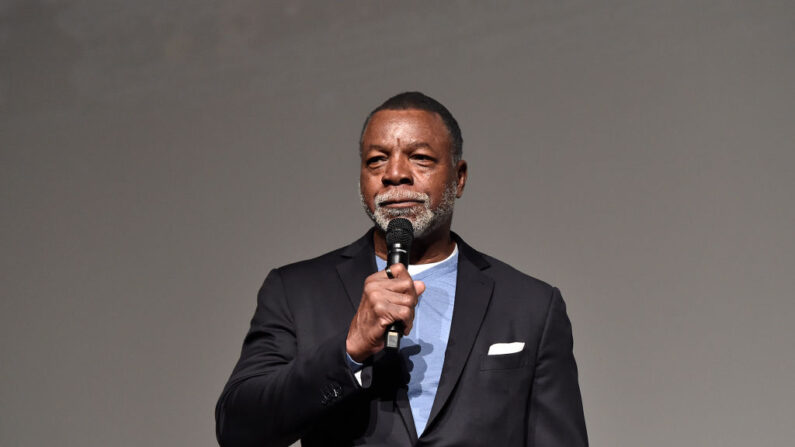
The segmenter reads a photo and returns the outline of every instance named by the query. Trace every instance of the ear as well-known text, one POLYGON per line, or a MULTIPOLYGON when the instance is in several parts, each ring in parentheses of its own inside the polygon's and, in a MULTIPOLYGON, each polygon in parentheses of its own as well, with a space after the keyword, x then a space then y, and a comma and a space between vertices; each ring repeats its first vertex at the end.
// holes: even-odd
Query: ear
POLYGON ((456 164, 457 185, 457 189, 456 198, 461 198, 466 184, 467 176, 467 161, 461 160, 456 164))

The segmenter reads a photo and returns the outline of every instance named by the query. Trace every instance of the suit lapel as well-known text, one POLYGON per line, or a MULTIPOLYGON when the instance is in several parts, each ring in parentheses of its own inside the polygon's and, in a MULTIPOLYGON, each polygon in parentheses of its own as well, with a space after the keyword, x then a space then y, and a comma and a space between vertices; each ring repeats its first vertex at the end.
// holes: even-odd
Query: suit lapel
POLYGON ((416 443, 418 439, 418 435, 415 424, 408 397, 408 386, 402 384, 396 388, 395 400, 395 404, 413 443, 416 443))
POLYGON ((490 265, 483 257, 454 234, 459 250, 459 264, 457 276, 455 302, 448 345, 446 351, 440 381, 426 426, 430 427, 434 420, 446 403, 456 385, 471 351, 491 299, 493 287, 493 280, 480 271, 490 265))
POLYGON ((358 309, 363 291, 364 280, 371 274, 376 272, 375 256, 372 239, 372 235, 373 231, 371 229, 367 234, 344 249, 342 253, 344 260, 337 265, 337 271, 343 283, 354 312, 358 309))
MULTIPOLYGON (((365 279, 377 270, 373 244, 373 229, 364 236, 344 249, 342 253, 343 259, 337 266, 338 273, 343 283, 354 312, 358 310, 361 299, 365 279)), ((401 382, 399 385, 395 387, 395 407, 401 418, 413 442, 417 441, 417 435, 407 393, 407 386, 401 382)), ((362 386, 369 389, 372 378, 372 362, 366 362, 362 375, 363 379, 362 386)), ((381 358, 388 353, 382 352, 374 357, 381 358)), ((401 358, 397 357, 391 361, 399 362, 401 358)), ((396 363, 394 367, 400 367, 396 363)))

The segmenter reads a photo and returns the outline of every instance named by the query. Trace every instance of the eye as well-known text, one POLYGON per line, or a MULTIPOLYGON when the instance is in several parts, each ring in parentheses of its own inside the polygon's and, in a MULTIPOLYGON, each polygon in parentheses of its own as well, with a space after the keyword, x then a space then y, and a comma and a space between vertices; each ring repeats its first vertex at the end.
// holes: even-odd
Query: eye
POLYGON ((366 160, 366 165, 370 167, 376 167, 383 163, 386 159, 386 157, 382 155, 378 155, 376 156, 368 157, 366 160))
POLYGON ((412 159, 422 165, 428 165, 432 164, 435 160, 434 158, 428 155, 424 154, 413 154, 411 157, 412 159))

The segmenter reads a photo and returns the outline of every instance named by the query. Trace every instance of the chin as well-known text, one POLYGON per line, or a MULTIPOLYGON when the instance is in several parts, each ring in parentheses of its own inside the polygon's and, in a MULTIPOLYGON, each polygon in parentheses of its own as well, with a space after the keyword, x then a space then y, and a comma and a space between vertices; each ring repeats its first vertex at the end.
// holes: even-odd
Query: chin
POLYGON ((414 230, 414 237, 417 238, 423 237, 437 229, 442 223, 442 219, 439 219, 437 215, 427 210, 421 210, 421 212, 403 212, 399 213, 387 212, 379 212, 380 210, 370 216, 372 219, 381 230, 385 232, 388 225, 391 220, 397 218, 405 218, 411 222, 414 230))

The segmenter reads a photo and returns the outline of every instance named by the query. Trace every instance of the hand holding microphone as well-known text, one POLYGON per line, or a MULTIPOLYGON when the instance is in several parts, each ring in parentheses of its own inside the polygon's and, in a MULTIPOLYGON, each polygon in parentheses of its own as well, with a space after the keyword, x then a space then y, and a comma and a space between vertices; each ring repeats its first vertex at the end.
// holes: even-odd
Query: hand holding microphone
POLYGON ((365 280, 363 295, 358 310, 351 323, 346 342, 346 349, 351 358, 360 362, 380 351, 386 346, 393 349, 399 348, 399 337, 410 332, 412 325, 418 296, 424 292, 425 284, 421 281, 412 281, 407 269, 413 230, 409 220, 401 218, 391 220, 387 230, 387 270, 374 273, 365 280))

